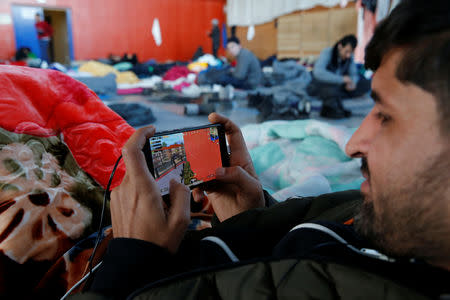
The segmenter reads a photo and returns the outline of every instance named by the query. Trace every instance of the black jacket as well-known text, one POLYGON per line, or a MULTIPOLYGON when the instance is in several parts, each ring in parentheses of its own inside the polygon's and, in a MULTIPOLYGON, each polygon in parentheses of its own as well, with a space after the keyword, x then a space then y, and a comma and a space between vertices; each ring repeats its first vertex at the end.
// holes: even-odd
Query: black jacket
POLYGON ((417 299, 436 298, 446 292, 450 293, 450 273, 421 263, 404 260, 388 261, 381 255, 360 253, 358 249, 373 248, 371 244, 357 235, 351 226, 341 224, 352 217, 361 200, 358 192, 343 192, 312 198, 295 198, 268 208, 247 211, 216 225, 210 229, 188 233, 177 254, 173 255, 153 244, 133 239, 115 239, 111 241, 105 258, 89 290, 111 298, 122 299, 133 292, 146 298, 223 299, 283 299, 282 295, 296 295, 306 299, 318 299, 357 298, 364 294, 368 298, 400 298, 417 299), (209 235, 221 240, 223 244, 203 239, 209 235), (295 225, 308 222, 304 227, 290 231, 295 225), (343 242, 330 234, 327 230, 335 233, 343 242))

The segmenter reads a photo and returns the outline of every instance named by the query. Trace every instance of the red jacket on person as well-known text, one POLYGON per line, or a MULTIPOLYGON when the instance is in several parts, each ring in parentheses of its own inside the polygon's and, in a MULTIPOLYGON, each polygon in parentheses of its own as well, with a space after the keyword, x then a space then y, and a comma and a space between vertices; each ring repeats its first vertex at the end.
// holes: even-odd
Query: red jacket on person
POLYGON ((50 24, 45 21, 41 21, 34 24, 38 34, 38 39, 51 38, 51 37, 53 33, 53 29, 50 24))

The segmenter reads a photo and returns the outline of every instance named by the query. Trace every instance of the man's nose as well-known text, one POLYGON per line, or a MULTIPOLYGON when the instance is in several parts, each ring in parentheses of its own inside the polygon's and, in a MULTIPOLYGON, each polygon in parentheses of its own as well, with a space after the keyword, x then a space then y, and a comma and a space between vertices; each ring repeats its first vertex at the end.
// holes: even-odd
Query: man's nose
POLYGON ((366 157, 371 143, 376 133, 377 127, 373 113, 373 109, 365 118, 360 126, 355 132, 347 144, 345 150, 347 155, 351 157, 366 157))

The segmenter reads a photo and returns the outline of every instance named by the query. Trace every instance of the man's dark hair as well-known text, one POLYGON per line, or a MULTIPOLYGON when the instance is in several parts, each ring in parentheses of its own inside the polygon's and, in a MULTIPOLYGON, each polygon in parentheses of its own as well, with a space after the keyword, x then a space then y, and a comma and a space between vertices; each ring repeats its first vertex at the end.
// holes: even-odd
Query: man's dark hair
POLYGON ((344 47, 348 45, 349 44, 351 45, 352 49, 355 49, 357 45, 357 39, 355 35, 352 34, 348 35, 347 35, 340 39, 335 45, 336 48, 338 44, 340 44, 344 47))
POLYGON ((450 11, 450 0, 425 1, 421 0, 403 0, 392 12, 388 17, 377 26, 372 39, 366 48, 365 61, 365 67, 374 71, 378 69, 383 59, 388 52, 397 48, 403 48, 405 52, 396 70, 396 76, 402 83, 412 83, 432 94, 437 99, 443 132, 450 133, 450 11))
POLYGON ((236 44, 240 45, 240 40, 236 37, 234 36, 232 37, 227 40, 227 44, 231 43, 232 42, 236 43, 236 44))
POLYGON ((334 69, 338 68, 339 60, 338 46, 339 44, 343 46, 344 47, 348 45, 349 44, 351 45, 352 49, 355 49, 357 44, 357 38, 353 35, 346 35, 337 42, 335 44, 332 51, 331 64, 334 69))

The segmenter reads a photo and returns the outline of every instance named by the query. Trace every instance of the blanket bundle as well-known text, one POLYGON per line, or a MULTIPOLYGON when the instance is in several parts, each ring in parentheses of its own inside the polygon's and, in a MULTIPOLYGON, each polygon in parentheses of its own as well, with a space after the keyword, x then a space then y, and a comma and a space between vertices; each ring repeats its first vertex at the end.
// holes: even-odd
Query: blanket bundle
MULTIPOLYGON (((0 66, 0 282, 0 295, 12 295, 16 298, 24 297, 30 293, 60 294, 71 286, 71 282, 83 275, 87 260, 83 258, 76 267, 77 256, 63 258, 64 254, 81 240, 89 235, 98 225, 104 190, 115 162, 119 156, 123 145, 134 131, 123 119, 103 104, 93 92, 77 81, 59 72, 20 67, 0 66), (44 282, 53 282, 45 276, 60 259, 58 271, 52 270, 58 277, 50 286, 44 282)), ((118 185, 126 170, 122 163, 116 173, 113 187, 118 185)))
POLYGON ((258 175, 263 185, 277 200, 281 201, 294 196, 315 196, 327 193, 351 189, 358 189, 363 180, 360 170, 360 159, 351 159, 345 153, 345 147, 355 129, 333 126, 327 123, 314 120, 297 120, 295 121, 274 121, 244 126, 242 131, 258 175))
MULTIPOLYGON (((115 163, 121 153, 122 147, 135 130, 118 115, 101 102, 94 92, 78 81, 58 71, 0 65, 0 298, 27 299, 38 296, 48 299, 60 298, 89 272, 88 261, 92 253, 99 224, 104 191, 115 163)), ((213 214, 210 204, 206 203, 192 217, 190 229, 195 230, 210 226, 210 220, 213 214)), ((112 234, 109 214, 107 210, 101 241, 94 260, 94 266, 100 262, 112 234)), ((125 167, 122 161, 116 170, 111 189, 119 185, 125 173, 125 167)))

